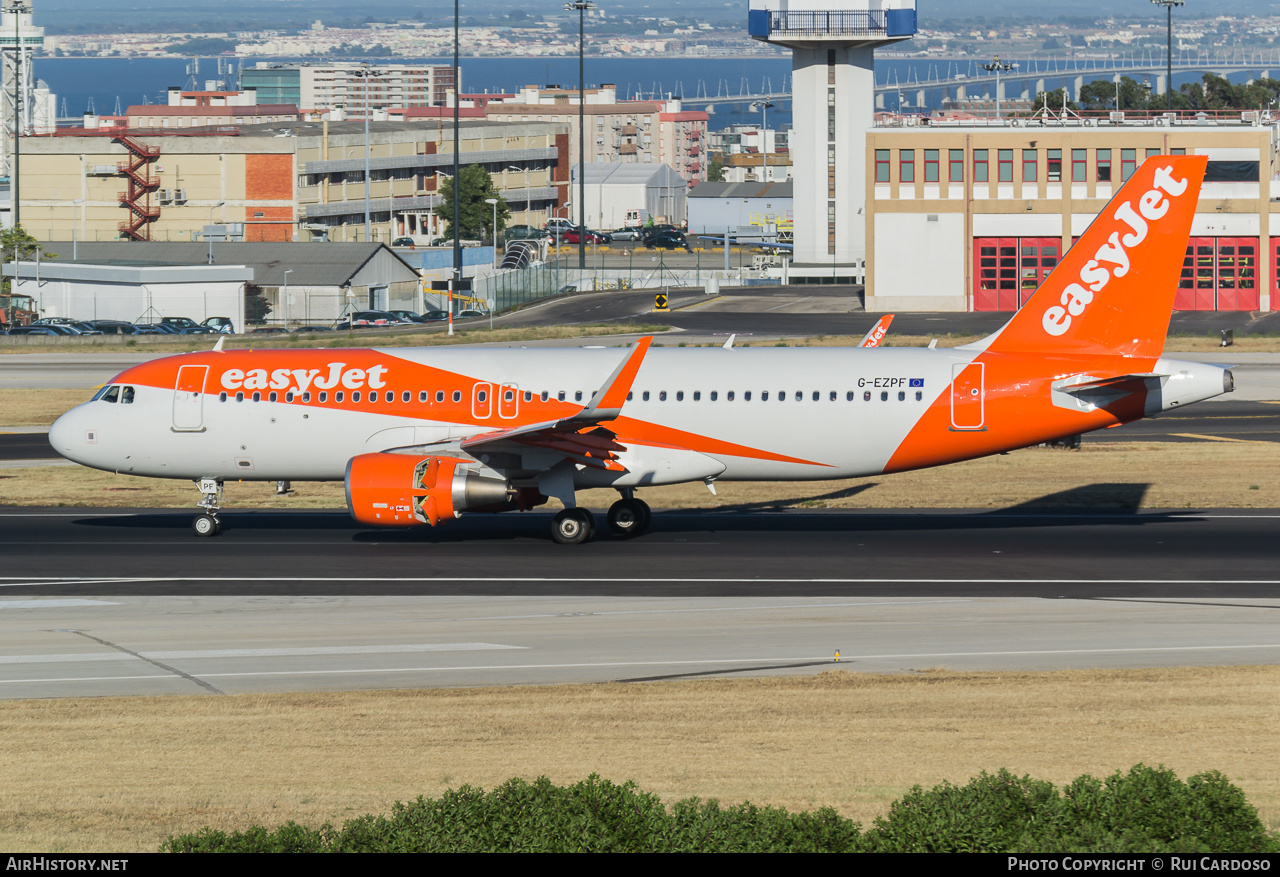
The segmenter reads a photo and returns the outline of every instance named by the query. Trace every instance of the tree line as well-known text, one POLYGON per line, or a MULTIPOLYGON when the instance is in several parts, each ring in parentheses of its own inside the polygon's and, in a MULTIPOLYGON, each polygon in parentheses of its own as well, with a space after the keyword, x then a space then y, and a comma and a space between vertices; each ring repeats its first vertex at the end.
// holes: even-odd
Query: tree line
MULTIPOLYGON (((1183 113, 1259 110, 1280 106, 1280 80, 1266 78, 1236 85, 1225 78, 1212 73, 1205 73, 1199 83, 1183 83, 1172 97, 1172 111, 1183 113)), ((1154 89, 1148 81, 1140 82, 1128 76, 1121 76, 1119 83, 1108 80, 1096 80, 1081 87, 1079 101, 1066 100, 1066 108, 1078 112, 1126 111, 1135 112, 1166 112, 1170 106, 1168 96, 1154 93, 1154 89)), ((1038 93, 1032 111, 1038 111, 1046 106, 1054 112, 1062 111, 1066 89, 1060 88, 1053 91, 1038 93)))

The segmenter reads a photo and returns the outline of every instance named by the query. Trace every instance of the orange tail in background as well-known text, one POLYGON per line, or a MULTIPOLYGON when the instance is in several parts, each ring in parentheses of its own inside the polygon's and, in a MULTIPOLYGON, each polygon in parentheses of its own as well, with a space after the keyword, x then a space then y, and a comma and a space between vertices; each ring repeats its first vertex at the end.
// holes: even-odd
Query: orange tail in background
POLYGON ((999 332, 977 345, 997 353, 1093 353, 1131 357, 1157 357, 1163 352, 1179 276, 1208 160, 1202 156, 1157 156, 1147 159, 1084 232, 1028 302, 999 332))

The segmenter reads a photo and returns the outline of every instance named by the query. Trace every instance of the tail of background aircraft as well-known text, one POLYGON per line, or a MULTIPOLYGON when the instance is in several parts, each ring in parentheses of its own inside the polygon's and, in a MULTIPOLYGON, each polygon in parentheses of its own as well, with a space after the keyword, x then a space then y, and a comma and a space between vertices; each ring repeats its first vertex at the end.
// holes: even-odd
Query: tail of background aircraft
POLYGON ((1176 290, 1208 159, 1201 156, 1155 156, 1146 160, 1069 250, 1029 301, 1000 331, 977 345, 994 352, 1094 353, 1156 358, 1163 351, 1176 290))

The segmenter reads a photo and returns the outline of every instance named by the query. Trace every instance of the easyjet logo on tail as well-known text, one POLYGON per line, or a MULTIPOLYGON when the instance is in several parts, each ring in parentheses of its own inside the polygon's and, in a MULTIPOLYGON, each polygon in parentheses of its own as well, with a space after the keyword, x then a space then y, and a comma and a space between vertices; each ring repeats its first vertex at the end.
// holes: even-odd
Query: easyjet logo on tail
POLYGON ((1148 235, 1149 223, 1158 222, 1169 211, 1172 201, 1187 193, 1188 182, 1186 178, 1174 180, 1171 166, 1155 168, 1154 187, 1141 196, 1136 210, 1130 201, 1121 202, 1110 218, 1118 226, 1081 269, 1078 283, 1073 282, 1061 293, 1060 302, 1045 311, 1042 320, 1043 329, 1052 336, 1061 336, 1070 328, 1073 319, 1083 314, 1088 306, 1113 277, 1123 277, 1128 273, 1131 263, 1131 250, 1141 245, 1148 235))

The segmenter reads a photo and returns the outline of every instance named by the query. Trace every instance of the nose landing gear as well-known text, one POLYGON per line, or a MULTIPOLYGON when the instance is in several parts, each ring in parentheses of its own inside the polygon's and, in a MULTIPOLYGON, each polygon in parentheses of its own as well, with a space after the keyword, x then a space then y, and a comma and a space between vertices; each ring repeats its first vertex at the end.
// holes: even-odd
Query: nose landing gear
POLYGON ((220 509, 220 503, 224 484, 219 479, 205 478, 195 482, 201 493, 201 499, 197 506, 205 511, 194 518, 192 522, 192 528, 195 535, 202 537, 210 537, 218 535, 220 531, 220 523, 217 514, 220 509))

